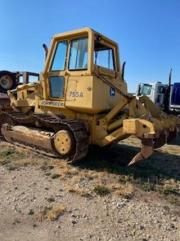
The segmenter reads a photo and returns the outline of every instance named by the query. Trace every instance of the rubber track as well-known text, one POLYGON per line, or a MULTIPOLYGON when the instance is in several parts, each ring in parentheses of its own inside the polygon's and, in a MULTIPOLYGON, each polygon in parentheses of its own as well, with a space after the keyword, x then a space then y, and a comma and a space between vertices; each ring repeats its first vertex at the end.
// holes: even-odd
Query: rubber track
POLYGON ((62 119, 59 117, 54 115, 54 116, 46 114, 34 114, 30 116, 28 116, 22 113, 18 112, 10 112, 12 113, 3 112, 3 113, 11 118, 15 124, 16 125, 28 125, 36 127, 35 126, 34 124, 37 119, 50 129, 56 132, 62 129, 66 129, 70 130, 73 134, 75 139, 76 144, 74 153, 70 155, 60 155, 58 152, 58 156, 55 150, 53 150, 54 155, 57 156, 62 159, 67 159, 68 162, 74 162, 83 158, 87 155, 89 143, 89 136, 87 130, 82 122, 81 122, 77 120, 66 119, 62 119))

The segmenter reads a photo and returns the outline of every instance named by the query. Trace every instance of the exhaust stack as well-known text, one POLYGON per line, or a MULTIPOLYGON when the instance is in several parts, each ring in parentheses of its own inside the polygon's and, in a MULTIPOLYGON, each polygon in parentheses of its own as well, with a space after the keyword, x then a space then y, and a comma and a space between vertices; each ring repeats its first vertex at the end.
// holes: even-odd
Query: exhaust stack
POLYGON ((43 46, 45 53, 45 60, 46 60, 48 53, 48 48, 46 44, 43 44, 43 46))

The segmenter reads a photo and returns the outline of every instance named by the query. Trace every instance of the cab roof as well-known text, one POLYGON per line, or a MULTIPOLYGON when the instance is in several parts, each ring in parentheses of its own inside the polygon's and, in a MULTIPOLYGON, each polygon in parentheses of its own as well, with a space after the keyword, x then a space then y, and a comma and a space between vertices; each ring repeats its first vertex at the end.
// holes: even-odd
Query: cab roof
POLYGON ((85 34, 95 35, 96 36, 100 35, 102 38, 103 39, 114 45, 116 45, 118 44, 114 41, 105 36, 98 32, 92 29, 93 28, 85 27, 87 28, 83 28, 75 30, 70 31, 57 34, 56 33, 53 37, 53 39, 63 39, 67 37, 67 38, 71 38, 78 37, 85 34))

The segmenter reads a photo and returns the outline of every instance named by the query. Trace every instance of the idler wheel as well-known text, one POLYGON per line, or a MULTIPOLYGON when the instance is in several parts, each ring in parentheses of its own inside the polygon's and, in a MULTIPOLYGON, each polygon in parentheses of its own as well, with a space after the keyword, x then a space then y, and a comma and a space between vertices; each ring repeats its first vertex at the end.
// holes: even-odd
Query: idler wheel
POLYGON ((68 155, 72 153, 75 147, 75 141, 74 137, 72 133, 66 130, 61 130, 57 132, 54 137, 54 146, 57 152, 62 155, 68 155))

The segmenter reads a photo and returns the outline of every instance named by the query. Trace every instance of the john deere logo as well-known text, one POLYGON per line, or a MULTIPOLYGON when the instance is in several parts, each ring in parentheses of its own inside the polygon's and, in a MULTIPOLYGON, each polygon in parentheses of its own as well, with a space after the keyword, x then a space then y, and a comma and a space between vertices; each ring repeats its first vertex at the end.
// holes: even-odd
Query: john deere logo
POLYGON ((111 98, 115 98, 115 89, 112 87, 110 87, 110 96, 111 98))

